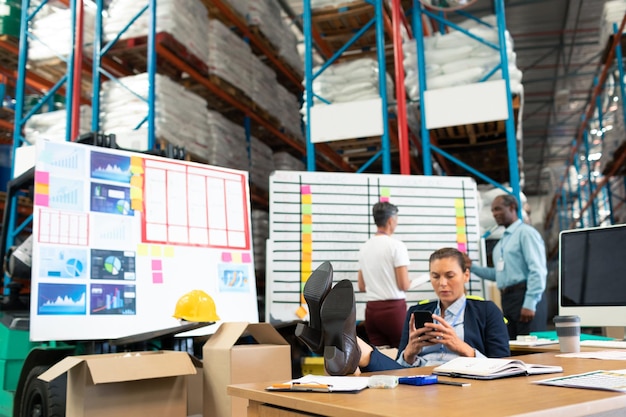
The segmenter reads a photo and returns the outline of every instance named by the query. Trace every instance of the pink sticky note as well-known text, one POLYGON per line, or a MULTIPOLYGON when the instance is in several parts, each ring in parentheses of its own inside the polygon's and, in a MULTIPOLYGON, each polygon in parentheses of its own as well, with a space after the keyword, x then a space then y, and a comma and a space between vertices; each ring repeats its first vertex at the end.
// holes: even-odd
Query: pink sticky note
POLYGON ((457 245, 457 249, 462 252, 465 253, 467 252, 467 247, 466 243, 458 243, 457 245))
POLYGON ((49 172, 45 171, 36 171, 35 174, 35 182, 46 184, 49 184, 49 172))
POLYGON ((250 253, 242 253, 242 263, 250 263, 251 261, 251 257, 250 253))
POLYGON ((152 262, 152 270, 155 271, 162 271, 162 260, 160 259, 153 259, 152 262))
POLYGON ((161 272, 153 272, 152 277, 153 275, 153 283, 156 284, 162 284, 163 282, 163 273, 161 272))
POLYGON ((36 194, 35 197, 35 205, 48 207, 49 205, 49 195, 43 194, 36 194))
POLYGON ((390 201, 389 197, 385 196, 381 196, 379 201, 382 202, 388 202, 390 201))
POLYGON ((301 188, 301 194, 311 194, 311 192, 310 185, 302 185, 301 188))
POLYGON ((232 260, 232 254, 229 252, 223 252, 222 255, 222 261, 225 262, 231 262, 232 260))

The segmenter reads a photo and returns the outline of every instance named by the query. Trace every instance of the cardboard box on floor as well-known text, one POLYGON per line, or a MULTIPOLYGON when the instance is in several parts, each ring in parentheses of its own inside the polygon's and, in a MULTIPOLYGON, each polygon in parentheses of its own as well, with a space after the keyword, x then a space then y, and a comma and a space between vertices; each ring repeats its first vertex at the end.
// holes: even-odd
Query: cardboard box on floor
POLYGON ((222 324, 215 334, 210 337, 203 347, 204 403, 204 417, 238 417, 247 415, 248 403, 246 399, 230 397, 227 393, 227 386, 231 384, 270 381, 286 381, 292 379, 291 360, 291 348, 287 341, 268 323, 227 322, 222 324), (247 344, 235 345, 240 337, 249 334, 259 344, 247 344))
POLYGON ((136 416, 143 415, 170 417, 187 417, 187 376, 198 373, 191 357, 185 352, 163 351, 137 352, 75 356, 66 357, 38 377, 48 382, 67 372, 68 376, 66 404, 66 417, 84 417, 136 416))

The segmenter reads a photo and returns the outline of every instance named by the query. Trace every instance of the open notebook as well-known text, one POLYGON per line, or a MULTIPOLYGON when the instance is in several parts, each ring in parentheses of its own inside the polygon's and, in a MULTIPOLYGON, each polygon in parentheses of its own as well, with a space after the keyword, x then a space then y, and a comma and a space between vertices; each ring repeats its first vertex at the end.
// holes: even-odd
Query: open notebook
POLYGON ((527 364, 520 360, 497 358, 480 358, 458 357, 434 369, 433 374, 476 379, 494 379, 512 376, 523 375, 545 374, 563 372, 562 366, 553 366, 533 364, 527 364))

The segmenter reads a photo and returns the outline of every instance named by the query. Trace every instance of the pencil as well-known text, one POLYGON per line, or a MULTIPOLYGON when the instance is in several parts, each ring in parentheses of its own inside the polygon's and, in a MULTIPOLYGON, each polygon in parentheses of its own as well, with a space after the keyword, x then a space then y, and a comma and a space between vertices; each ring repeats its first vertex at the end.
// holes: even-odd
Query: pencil
POLYGON ((439 380, 438 379, 437 384, 447 385, 458 386, 463 387, 472 385, 469 383, 455 382, 449 381, 445 381, 439 380))

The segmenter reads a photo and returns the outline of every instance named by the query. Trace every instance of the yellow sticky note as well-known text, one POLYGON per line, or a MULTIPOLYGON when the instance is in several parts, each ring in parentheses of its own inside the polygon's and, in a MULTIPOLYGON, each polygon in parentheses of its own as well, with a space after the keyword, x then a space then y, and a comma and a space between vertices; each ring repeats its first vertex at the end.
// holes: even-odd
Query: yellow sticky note
POLYGON ((135 187, 131 187, 130 190, 130 195, 131 199, 142 199, 143 197, 143 191, 141 188, 135 187))
POLYGON ((130 179, 130 183, 131 187, 134 187, 143 188, 143 176, 141 175, 132 175, 130 179))
POLYGON ((301 258, 303 262, 312 262, 312 254, 309 252, 304 252, 301 254, 301 258))
POLYGON ((147 256, 149 252, 149 248, 148 245, 144 244, 138 244, 137 247, 137 255, 140 256, 147 256))
POLYGON ((302 246, 302 252, 305 253, 311 253, 312 251, 312 244, 310 243, 303 243, 302 246))
POLYGON ((144 170, 143 169, 143 158, 136 156, 131 156, 130 165, 130 169, 131 173, 136 174, 143 174, 144 170))
POLYGON ((463 217, 457 217, 456 220, 456 226, 459 227, 464 227, 466 224, 465 218, 463 217))
POLYGON ((150 255, 154 257, 161 257, 162 255, 162 248, 161 246, 153 245, 150 249, 150 255))
POLYGON ((296 315, 302 320, 307 314, 307 313, 306 309, 302 306, 298 306, 300 307, 296 310, 296 315))
POLYGON ((312 234, 310 233, 305 233, 307 234, 302 234, 302 235, 301 239, 302 243, 312 243, 312 234))
POLYGON ((301 196, 301 203, 304 204, 312 204, 312 195, 310 194, 304 194, 302 195, 301 196))
POLYGON ((302 223, 305 224, 312 224, 312 216, 308 214, 304 214, 306 215, 302 215, 302 223))
POLYGON ((143 200, 141 199, 131 199, 131 209, 137 211, 142 211, 143 209, 143 200))
POLYGON ((464 200, 462 199, 455 199, 454 204, 456 209, 457 208, 463 208, 464 206, 464 200))
POLYGON ((238 252, 233 252, 232 255, 232 262, 237 263, 242 263, 242 254, 238 252))
POLYGON ((457 243, 467 243, 467 237, 464 233, 463 235, 457 235, 457 243))
POLYGON ((37 183, 36 181, 35 186, 35 194, 38 194, 49 195, 49 185, 47 184, 41 183, 37 183))
POLYGON ((173 258, 175 255, 175 250, 173 246, 166 246, 163 248, 164 256, 164 257, 171 258, 173 258))

